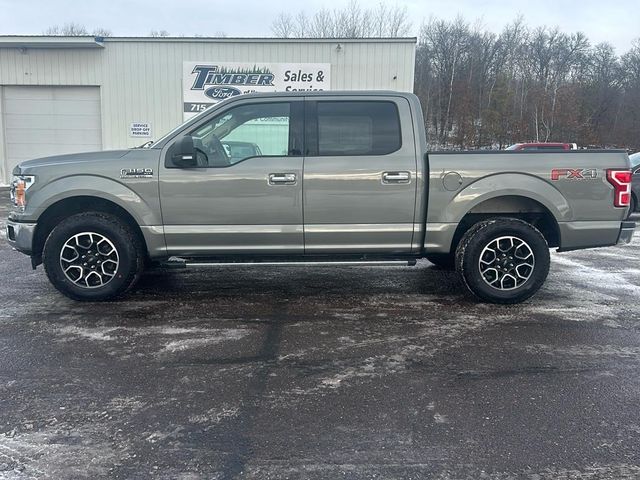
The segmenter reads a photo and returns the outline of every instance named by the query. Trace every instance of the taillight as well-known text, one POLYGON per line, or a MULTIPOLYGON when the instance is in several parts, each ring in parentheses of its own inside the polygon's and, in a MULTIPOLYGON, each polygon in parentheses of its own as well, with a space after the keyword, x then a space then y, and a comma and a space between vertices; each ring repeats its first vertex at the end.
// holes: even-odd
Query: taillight
POLYGON ((631 198, 631 190, 632 174, 630 170, 623 170, 607 169, 607 179, 614 188, 614 207, 629 207, 631 198))

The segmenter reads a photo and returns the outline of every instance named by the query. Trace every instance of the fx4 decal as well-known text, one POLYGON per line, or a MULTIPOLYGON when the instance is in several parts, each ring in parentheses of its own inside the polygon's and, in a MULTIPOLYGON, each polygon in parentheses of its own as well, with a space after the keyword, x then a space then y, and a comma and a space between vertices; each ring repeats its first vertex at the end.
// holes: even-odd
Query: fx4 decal
POLYGON ((563 179, 576 180, 593 179, 598 178, 598 169, 585 169, 577 168, 579 169, 565 168, 558 168, 556 169, 552 169, 551 174, 551 181, 557 181, 563 179))

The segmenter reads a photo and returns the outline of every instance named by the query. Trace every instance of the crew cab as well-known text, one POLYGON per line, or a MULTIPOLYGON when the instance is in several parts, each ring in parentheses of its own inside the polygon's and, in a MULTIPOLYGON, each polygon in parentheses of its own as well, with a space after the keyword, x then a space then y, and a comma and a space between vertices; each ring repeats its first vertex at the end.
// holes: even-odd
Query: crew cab
POLYGON ((34 268, 42 263, 49 280, 60 292, 76 300, 106 300, 122 294, 133 286, 147 265, 159 263, 176 268, 255 265, 414 265, 422 257, 443 268, 456 268, 469 291, 484 302, 515 303, 529 298, 540 288, 548 274, 551 248, 564 251, 630 242, 636 223, 626 221, 631 196, 629 159, 624 151, 513 152, 509 151, 456 152, 428 152, 421 106, 415 94, 392 92, 336 92, 265 93, 236 96, 216 104, 144 148, 57 156, 23 162, 15 169, 11 190, 13 206, 6 226, 10 245, 30 256, 34 268), (236 141, 255 145, 244 158, 230 158, 236 141))

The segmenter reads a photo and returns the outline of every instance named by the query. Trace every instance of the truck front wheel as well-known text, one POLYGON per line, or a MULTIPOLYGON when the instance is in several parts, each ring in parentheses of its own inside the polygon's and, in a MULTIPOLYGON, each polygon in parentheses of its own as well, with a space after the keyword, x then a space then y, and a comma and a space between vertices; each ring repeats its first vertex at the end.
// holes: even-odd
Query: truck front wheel
POLYGON ((548 274, 550 261, 549 248, 544 236, 532 225, 522 220, 510 218, 495 218, 478 223, 466 232, 456 250, 456 267, 468 289, 477 297, 484 301, 503 304, 511 304, 523 301, 535 294, 543 284, 548 274))
POLYGON ((88 301, 100 301, 114 298, 123 293, 137 281, 144 267, 144 255, 141 243, 131 228, 114 215, 98 212, 88 212, 70 216, 59 223, 48 236, 43 249, 43 264, 50 282, 63 294, 75 300, 88 301))

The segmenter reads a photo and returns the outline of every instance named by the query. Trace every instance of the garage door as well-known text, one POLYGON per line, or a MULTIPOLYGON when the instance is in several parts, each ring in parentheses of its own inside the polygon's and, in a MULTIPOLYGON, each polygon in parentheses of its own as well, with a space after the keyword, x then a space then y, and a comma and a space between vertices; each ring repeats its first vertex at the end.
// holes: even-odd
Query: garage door
POLYGON ((53 87, 31 86, 4 86, 3 91, 3 100, 2 105, 5 136, 5 149, 7 160, 7 175, 11 174, 14 166, 25 160, 57 154, 97 150, 101 149, 100 93, 98 87, 53 87))

